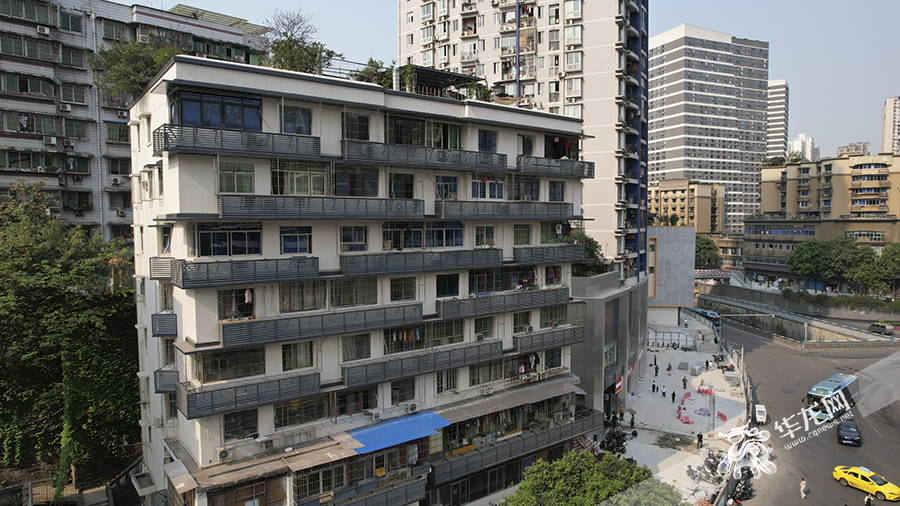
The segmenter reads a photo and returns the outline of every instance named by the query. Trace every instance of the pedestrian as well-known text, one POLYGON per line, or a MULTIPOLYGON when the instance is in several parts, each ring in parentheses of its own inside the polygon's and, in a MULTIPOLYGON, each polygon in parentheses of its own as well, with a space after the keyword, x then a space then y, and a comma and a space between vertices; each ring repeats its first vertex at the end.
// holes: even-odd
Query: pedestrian
POLYGON ((697 436, 697 449, 698 449, 702 448, 703 444, 703 437, 702 433, 698 433, 697 436))
POLYGON ((709 360, 707 359, 705 363, 706 370, 709 371, 709 360))
POLYGON ((619 412, 619 419, 620 421, 624 421, 624 406, 622 405, 620 405, 619 412))
POLYGON ((669 375, 671 375, 672 366, 671 363, 669 363, 666 370, 669 375))
POLYGON ((631 428, 634 428, 635 422, 635 414, 631 412, 630 423, 631 428))
POLYGON ((864 506, 873 506, 874 502, 874 498, 872 494, 870 493, 869 493, 864 500, 864 506))
POLYGON ((658 377, 659 368, 658 365, 656 365, 654 366, 655 370, 655 377, 658 377))
POLYGON ((686 329, 688 326, 688 322, 687 318, 684 318, 684 325, 686 329))
POLYGON ((770 443, 767 447, 767 452, 769 456, 770 460, 774 457, 774 449, 770 443))
POLYGON ((807 491, 807 484, 805 478, 801 478, 800 487, 800 494, 802 499, 806 499, 807 491))
POLYGON ((657 366, 657 357, 658 356, 654 355, 654 366, 657 366))
POLYGON ((657 387, 655 380, 654 379, 651 385, 651 391, 652 393, 656 393, 657 387))
POLYGON ((687 388, 687 381, 686 377, 683 377, 683 381, 682 379, 683 385, 683 390, 686 390, 687 388))
POLYGON ((666 396, 666 387, 664 386, 662 386, 661 390, 661 394, 664 399, 666 396))
POLYGON ((671 394, 672 403, 675 403, 676 395, 677 394, 673 391, 671 394))

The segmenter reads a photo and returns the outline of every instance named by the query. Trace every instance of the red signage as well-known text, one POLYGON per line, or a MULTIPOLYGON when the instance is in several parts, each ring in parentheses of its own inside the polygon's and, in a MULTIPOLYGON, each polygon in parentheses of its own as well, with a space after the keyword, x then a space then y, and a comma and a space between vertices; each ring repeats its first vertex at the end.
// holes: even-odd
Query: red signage
POLYGON ((631 375, 634 369, 635 365, 633 363, 629 368, 627 374, 628 378, 631 375))
POLYGON ((617 393, 622 389, 623 385, 623 379, 621 378, 617 380, 615 384, 615 393, 617 393))

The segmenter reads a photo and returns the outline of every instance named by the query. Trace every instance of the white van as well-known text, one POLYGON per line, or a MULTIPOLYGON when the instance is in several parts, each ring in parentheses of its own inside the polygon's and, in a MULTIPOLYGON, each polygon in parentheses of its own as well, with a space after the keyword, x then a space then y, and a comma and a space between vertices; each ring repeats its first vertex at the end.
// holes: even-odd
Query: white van
POLYGON ((876 333, 884 335, 892 335, 894 331, 893 325, 884 323, 877 322, 869 325, 868 330, 869 332, 876 333))

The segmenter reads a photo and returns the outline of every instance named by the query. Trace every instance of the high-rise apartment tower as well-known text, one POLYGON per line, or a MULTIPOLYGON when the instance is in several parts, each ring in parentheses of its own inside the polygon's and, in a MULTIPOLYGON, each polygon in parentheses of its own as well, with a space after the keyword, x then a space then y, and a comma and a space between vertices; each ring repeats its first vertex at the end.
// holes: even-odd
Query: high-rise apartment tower
POLYGON ((786 156, 787 152, 789 117, 789 86, 785 80, 770 80, 768 84, 768 125, 766 158, 786 156))
POLYGON ((900 154, 900 97, 889 97, 885 102, 883 114, 882 135, 882 143, 881 152, 888 153, 900 154))

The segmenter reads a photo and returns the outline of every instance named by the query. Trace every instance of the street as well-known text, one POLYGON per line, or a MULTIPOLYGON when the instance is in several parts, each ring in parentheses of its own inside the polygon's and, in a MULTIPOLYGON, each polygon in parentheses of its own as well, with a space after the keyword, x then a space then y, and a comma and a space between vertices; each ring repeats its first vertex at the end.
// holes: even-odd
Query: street
MULTIPOLYGON (((756 495, 746 504, 779 505, 802 504, 833 505, 861 505, 866 494, 859 490, 843 487, 831 477, 833 469, 837 465, 864 466, 880 474, 893 483, 900 483, 898 428, 900 424, 900 403, 895 402, 865 417, 858 416, 858 407, 851 410, 863 436, 862 448, 837 444, 835 428, 825 430, 816 436, 808 435, 817 428, 812 421, 805 431, 801 413, 803 398, 811 386, 837 372, 856 373, 896 351, 888 350, 816 351, 797 350, 737 327, 726 325, 721 334, 739 350, 743 345, 752 385, 754 401, 767 405, 769 415, 768 422, 763 428, 771 433, 770 441, 775 449, 776 473, 753 480, 756 495), (776 421, 783 425, 783 419, 792 417, 791 424, 799 424, 792 437, 776 429, 776 421), (802 478, 807 480, 808 499, 800 499, 799 485, 802 478)), ((866 385, 860 384, 860 391, 865 393, 866 385)))

